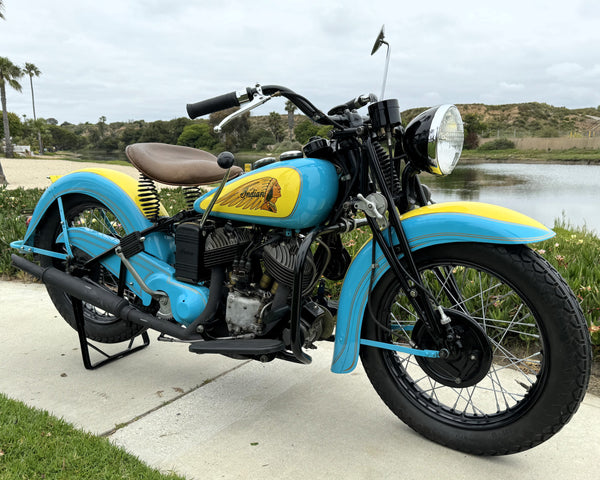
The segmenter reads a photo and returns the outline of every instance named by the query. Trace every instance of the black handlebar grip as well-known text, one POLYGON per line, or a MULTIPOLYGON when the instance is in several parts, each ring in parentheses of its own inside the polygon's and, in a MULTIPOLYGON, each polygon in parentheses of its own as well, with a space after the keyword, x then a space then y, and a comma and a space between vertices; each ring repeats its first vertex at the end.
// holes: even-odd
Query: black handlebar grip
POLYGON ((235 91, 225 94, 195 103, 187 105, 186 109, 189 116, 192 119, 208 114, 223 110, 240 105, 235 91))

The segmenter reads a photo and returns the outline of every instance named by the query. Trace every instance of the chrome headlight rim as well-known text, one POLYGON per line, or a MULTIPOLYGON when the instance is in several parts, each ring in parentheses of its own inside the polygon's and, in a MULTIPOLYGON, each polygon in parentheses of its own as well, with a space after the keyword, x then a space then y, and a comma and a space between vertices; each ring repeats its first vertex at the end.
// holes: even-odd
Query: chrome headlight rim
POLYGON ((456 165, 461 154, 464 140, 464 129, 461 117, 457 107, 451 104, 446 104, 438 107, 434 115, 430 128, 430 136, 428 146, 428 153, 430 158, 436 166, 431 168, 437 175, 447 175, 451 173, 456 165), (453 117, 453 119, 456 123, 456 134, 460 134, 460 148, 455 148, 454 154, 452 158, 443 158, 440 151, 441 141, 446 141, 447 139, 442 137, 448 135, 448 131, 442 129, 447 126, 446 122, 449 115, 453 117))
POLYGON ((427 110, 414 118, 406 128, 404 140, 405 150, 412 162, 421 170, 437 175, 443 176, 451 173, 459 160, 464 140, 464 129, 460 113, 455 105, 445 104, 427 110))

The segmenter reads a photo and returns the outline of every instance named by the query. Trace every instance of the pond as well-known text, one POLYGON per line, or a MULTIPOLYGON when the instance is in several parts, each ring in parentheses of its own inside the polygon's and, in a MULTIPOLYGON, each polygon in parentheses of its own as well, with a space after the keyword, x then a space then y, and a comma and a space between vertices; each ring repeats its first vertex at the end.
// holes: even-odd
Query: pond
POLYGON ((573 226, 584 226, 600 234, 600 165, 576 165, 556 164, 478 163, 458 166, 449 177, 437 177, 421 173, 420 180, 431 188, 433 200, 437 202, 463 200, 484 202, 499 205, 513 209, 530 216, 550 227, 554 226, 554 220, 564 218, 567 223, 573 226))

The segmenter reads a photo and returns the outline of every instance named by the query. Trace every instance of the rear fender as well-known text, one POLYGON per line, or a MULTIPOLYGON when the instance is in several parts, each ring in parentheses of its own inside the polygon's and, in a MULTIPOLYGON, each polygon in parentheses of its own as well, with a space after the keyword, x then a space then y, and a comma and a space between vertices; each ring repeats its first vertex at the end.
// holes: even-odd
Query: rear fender
MULTIPOLYGON (((42 195, 33 213, 24 241, 13 242, 12 246, 22 251, 33 251, 36 233, 50 211, 59 208, 58 199, 64 199, 72 195, 84 195, 96 199, 105 205, 115 214, 127 233, 143 230, 153 225, 143 214, 137 191, 137 181, 125 174, 107 169, 84 169, 58 178, 42 195)), ((187 325, 197 318, 205 307, 208 297, 208 288, 198 285, 191 285, 177 281, 174 277, 174 242, 170 236, 157 232, 146 236, 144 242, 144 251, 133 256, 129 259, 135 269, 150 289, 165 292, 169 297, 174 318, 180 323, 187 325)), ((118 241, 112 237, 88 228, 74 227, 66 229, 70 247, 75 247, 94 257, 117 245, 118 241)), ((131 275, 127 273, 126 286, 142 299, 143 305, 149 305, 152 299, 141 287, 131 275)), ((109 255, 102 259, 102 264, 118 278, 120 270, 120 259, 115 255, 109 255)), ((57 237, 59 242, 65 242, 64 232, 57 237)), ((167 215, 166 210, 161 206, 160 215, 167 215)))
MULTIPOLYGON (((502 244, 523 244, 539 242, 553 237, 555 233, 540 223, 515 211, 492 205, 474 202, 451 202, 427 206, 409 212, 400 218, 412 251, 439 244, 465 242, 472 242, 502 244)), ((350 373, 356 366, 360 351, 362 323, 369 295, 373 250, 373 241, 369 240, 361 249, 354 259, 346 275, 340 296, 335 338, 334 352, 331 370, 335 373, 350 373)), ((373 282, 374 286, 389 269, 389 265, 378 245, 375 251, 375 265, 373 282)), ((393 236, 392 243, 397 246, 398 240, 393 236)))
MULTIPOLYGON (((117 217, 127 232, 141 231, 153 225, 143 214, 137 190, 137 181, 124 173, 108 169, 81 169, 61 177, 51 177, 54 182, 42 195, 35 208, 23 241, 19 244, 24 247, 34 247, 35 233, 50 210, 56 208, 58 198, 76 194, 81 194, 97 199, 106 205, 117 217)), ((173 248, 171 240, 163 234, 155 233, 148 236, 144 243, 145 251, 169 263, 173 262, 173 248)), ((161 204, 160 215, 169 215, 161 204)))

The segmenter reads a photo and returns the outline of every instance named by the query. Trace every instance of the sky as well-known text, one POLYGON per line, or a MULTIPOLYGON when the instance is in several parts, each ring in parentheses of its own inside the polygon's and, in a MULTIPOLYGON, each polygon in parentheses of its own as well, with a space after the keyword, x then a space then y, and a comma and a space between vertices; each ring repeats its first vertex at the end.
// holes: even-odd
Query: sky
MULTIPOLYGON (((385 97, 398 99, 402 109, 450 103, 475 103, 498 104, 536 101, 572 108, 600 106, 600 0, 504 0, 496 2, 465 0, 432 0, 417 2, 402 0, 277 0, 101 0, 4 0, 4 21, 0 19, 0 55, 19 65, 34 63, 43 74, 33 78, 37 117, 58 119, 59 123, 97 122, 102 115, 110 122, 137 120, 165 120, 185 116, 185 104, 258 84, 281 84, 305 96, 324 111, 361 94, 381 92, 386 53, 384 47, 371 57, 371 49, 382 24, 392 52, 385 97)), ((8 110, 32 118, 30 78, 22 77, 22 93, 7 90, 8 110)), ((274 99, 253 112, 264 115, 274 110, 284 114, 284 99, 274 99)))

